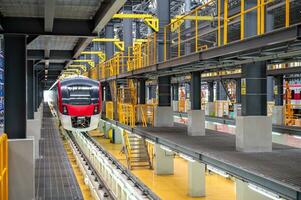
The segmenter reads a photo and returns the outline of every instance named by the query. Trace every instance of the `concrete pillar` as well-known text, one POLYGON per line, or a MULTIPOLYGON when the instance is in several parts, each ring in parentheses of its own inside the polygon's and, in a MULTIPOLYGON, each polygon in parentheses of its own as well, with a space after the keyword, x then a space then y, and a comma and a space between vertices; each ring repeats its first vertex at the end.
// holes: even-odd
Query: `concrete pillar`
POLYGON ((33 101, 34 97, 33 90, 34 87, 33 82, 34 73, 33 68, 33 61, 29 60, 27 62, 27 119, 33 119, 34 117, 34 108, 33 101))
POLYGON ((39 104, 38 106, 38 88, 39 78, 39 74, 37 70, 35 73, 35 83, 34 81, 35 85, 35 112, 37 112, 38 108, 39 104))
POLYGON ((26 122, 27 118, 26 109, 26 76, 27 60, 26 62, 27 52, 26 48, 27 44, 27 40, 26 35, 8 34, 4 34, 4 50, 5 56, 4 63, 5 67, 4 78, 5 76, 4 83, 5 98, 4 101, 4 132, 8 134, 8 138, 13 139, 22 138, 26 138, 26 122))
POLYGON ((8 142, 8 163, 9 167, 8 184, 9 198, 10 200, 31 199, 35 199, 35 169, 34 150, 35 146, 34 141, 31 137, 27 139, 10 139, 8 142))
POLYGON ((271 200, 271 198, 269 198, 255 191, 250 188, 248 183, 238 179, 235 179, 236 195, 236 200, 267 200, 271 200))
POLYGON ((145 104, 146 94, 145 88, 146 89, 145 83, 145 79, 140 79, 139 82, 139 86, 138 99, 138 103, 141 104, 145 104))
MULTIPOLYGON (((114 53, 114 44, 111 42, 106 42, 105 45, 105 51, 107 59, 111 59, 109 58, 113 57, 114 53)), ((114 38, 114 25, 110 23, 106 25, 105 30, 105 37, 108 38, 114 38)))
POLYGON ((272 122, 271 118, 267 116, 267 96, 266 89, 267 91, 266 70, 266 62, 257 62, 243 65, 242 67, 241 92, 242 90, 242 116, 238 116, 236 120, 236 148, 238 151, 249 152, 268 152, 272 150, 272 122))
MULTIPOLYGON (((157 15, 159 19, 159 32, 157 33, 158 49, 157 53, 158 51, 157 57, 159 62, 165 61, 164 60, 164 27, 170 23, 170 0, 157 0, 157 15)), ((166 54, 168 60, 170 56, 169 48, 170 50, 170 34, 167 30, 166 40, 168 41, 166 45, 168 47, 166 48, 167 52, 166 54)))
POLYGON ((155 109, 155 121, 154 126, 157 127, 169 127, 173 126, 173 110, 171 104, 171 80, 170 76, 166 76, 162 77, 158 77, 158 89, 159 87, 158 94, 158 105, 155 109))
POLYGON ((194 161, 195 162, 189 161, 188 162, 188 193, 190 197, 204 197, 205 195, 205 185, 206 187, 205 178, 205 164, 194 161))
POLYGON ((201 94, 200 96, 201 90, 201 79, 200 72, 193 72, 191 75, 191 85, 190 90, 191 96, 190 94, 191 102, 191 109, 188 113, 188 124, 187 128, 188 132, 188 135, 193 136, 201 136, 205 135, 205 113, 201 108, 201 102, 200 104, 201 98, 201 94))
POLYGON ((267 76, 267 101, 270 102, 270 101, 274 101, 273 82, 273 76, 267 76))
POLYGON ((154 170, 156 175, 170 175, 174 174, 174 153, 166 150, 162 149, 160 144, 155 144, 154 147, 155 156, 154 161, 154 170))

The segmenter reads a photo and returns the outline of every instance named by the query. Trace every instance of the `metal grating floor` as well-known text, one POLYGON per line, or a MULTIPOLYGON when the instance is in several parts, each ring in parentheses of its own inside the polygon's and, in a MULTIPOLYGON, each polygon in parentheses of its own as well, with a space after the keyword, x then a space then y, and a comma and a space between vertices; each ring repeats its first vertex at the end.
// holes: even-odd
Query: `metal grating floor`
POLYGON ((42 125, 40 145, 40 158, 36 162, 36 182, 35 180, 36 188, 36 199, 39 200, 63 200, 78 200, 83 199, 82 194, 71 166, 59 135, 58 129, 55 125, 55 120, 56 119, 52 118, 48 105, 44 105, 43 120, 42 125))

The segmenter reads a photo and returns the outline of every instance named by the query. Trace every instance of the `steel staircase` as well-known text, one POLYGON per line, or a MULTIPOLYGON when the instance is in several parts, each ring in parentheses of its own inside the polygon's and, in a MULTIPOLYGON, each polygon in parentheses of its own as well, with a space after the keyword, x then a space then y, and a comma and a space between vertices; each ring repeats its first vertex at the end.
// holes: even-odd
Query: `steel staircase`
POLYGON ((123 133, 123 142, 124 150, 127 160, 128 168, 132 170, 133 169, 147 168, 152 169, 152 165, 150 159, 145 139, 136 136, 132 134, 128 134, 125 130, 123 133))

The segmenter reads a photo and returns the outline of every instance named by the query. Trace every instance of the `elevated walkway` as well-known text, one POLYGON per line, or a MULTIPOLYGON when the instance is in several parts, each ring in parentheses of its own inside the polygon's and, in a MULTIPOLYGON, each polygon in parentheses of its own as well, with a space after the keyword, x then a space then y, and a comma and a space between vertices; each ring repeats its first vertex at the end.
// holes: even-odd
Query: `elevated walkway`
POLYGON ((140 128, 142 127, 131 128, 115 122, 116 121, 110 121, 110 122, 144 138, 165 146, 176 152, 184 154, 202 162, 216 167, 240 179, 250 183, 262 186, 266 189, 282 195, 289 199, 301 200, 301 177, 295 174, 301 174, 301 149, 273 143, 273 151, 268 153, 249 153, 237 152, 235 146, 235 135, 217 133, 216 131, 206 130, 206 136, 196 136, 192 137, 187 135, 187 128, 182 126, 153 128, 140 128))
POLYGON ((47 104, 44 104, 42 124, 40 146, 40 158, 36 162, 36 175, 35 179, 36 195, 36 199, 68 199, 72 200, 76 199, 78 200, 83 199, 83 197, 70 163, 69 161, 61 139, 60 140, 59 131, 56 124, 55 118, 52 117, 50 110, 47 104))

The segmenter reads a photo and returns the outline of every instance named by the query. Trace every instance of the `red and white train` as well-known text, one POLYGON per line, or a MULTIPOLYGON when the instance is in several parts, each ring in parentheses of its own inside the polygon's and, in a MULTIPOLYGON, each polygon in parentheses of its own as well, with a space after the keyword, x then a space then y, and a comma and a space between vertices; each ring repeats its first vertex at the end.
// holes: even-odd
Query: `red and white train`
POLYGON ((66 78, 57 82, 56 87, 57 99, 56 97, 57 114, 61 123, 62 127, 67 130, 74 131, 88 131, 93 130, 97 128, 99 123, 102 103, 102 99, 101 88, 100 82, 81 76, 66 78))

